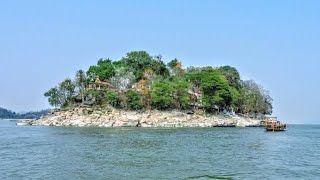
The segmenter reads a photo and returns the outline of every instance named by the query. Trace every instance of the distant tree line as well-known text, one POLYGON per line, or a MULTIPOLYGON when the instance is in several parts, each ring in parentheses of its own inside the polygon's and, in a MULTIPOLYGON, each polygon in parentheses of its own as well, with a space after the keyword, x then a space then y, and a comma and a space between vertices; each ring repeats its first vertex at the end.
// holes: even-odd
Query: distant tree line
POLYGON ((48 114, 49 110, 44 110, 32 112, 21 113, 17 113, 0 107, 0 119, 35 119, 39 118, 44 115, 48 114))
POLYGON ((87 71, 79 70, 73 79, 68 78, 63 81, 57 86, 52 88, 44 94, 48 99, 50 105, 60 108, 65 108, 77 105, 96 106, 111 105, 117 108, 136 110, 156 109, 160 110, 173 109, 190 110, 197 109, 202 110, 207 113, 232 112, 253 116, 260 115, 272 114, 272 99, 269 94, 262 86, 251 80, 247 81, 241 80, 240 75, 236 68, 228 66, 214 67, 209 66, 203 67, 190 67, 184 68, 180 60, 174 59, 165 64, 161 55, 153 56, 144 51, 135 51, 127 53, 122 59, 115 61, 108 59, 100 59, 96 65, 90 66, 87 71))

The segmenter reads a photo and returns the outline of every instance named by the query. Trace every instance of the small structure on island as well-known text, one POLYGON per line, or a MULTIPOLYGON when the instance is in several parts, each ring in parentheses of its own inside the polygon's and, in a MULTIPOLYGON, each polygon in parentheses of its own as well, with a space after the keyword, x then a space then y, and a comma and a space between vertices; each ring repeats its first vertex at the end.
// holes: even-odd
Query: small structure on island
POLYGON ((95 83, 98 87, 99 90, 101 87, 101 86, 108 87, 110 89, 114 89, 114 88, 111 84, 111 83, 100 80, 98 76, 95 81, 95 83))
POLYGON ((284 131, 286 129, 287 125, 277 120, 277 117, 267 117, 265 121, 265 127, 266 131, 284 131))
POLYGON ((93 89, 100 90, 102 86, 103 87, 106 87, 110 89, 115 89, 112 85, 111 83, 100 80, 100 79, 98 76, 93 84, 89 84, 87 88, 87 90, 93 89))

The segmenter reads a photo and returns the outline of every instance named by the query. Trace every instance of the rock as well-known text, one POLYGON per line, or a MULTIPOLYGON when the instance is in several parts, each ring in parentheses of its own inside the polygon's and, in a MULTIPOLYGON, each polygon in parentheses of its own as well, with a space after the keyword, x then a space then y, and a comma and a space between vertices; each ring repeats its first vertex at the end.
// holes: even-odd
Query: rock
POLYGON ((190 115, 193 115, 194 113, 195 112, 191 110, 186 112, 186 113, 190 115))
POLYGON ((115 121, 112 125, 112 127, 122 127, 126 125, 126 122, 120 121, 115 121))
POLYGON ((239 126, 243 127, 254 126, 258 126, 260 121, 258 120, 248 119, 237 116, 232 116, 224 117, 226 116, 209 115, 205 116, 198 113, 200 111, 195 111, 191 113, 174 110, 170 111, 158 111, 158 110, 135 112, 137 111, 132 111, 118 110, 110 107, 100 108, 77 107, 77 108, 66 110, 55 111, 37 120, 28 122, 19 122, 19 125, 28 124, 32 125, 55 126, 76 126, 81 127, 88 126, 111 127, 230 127, 239 126))
POLYGON ((93 109, 87 108, 89 109, 86 109, 88 114, 92 114, 93 113, 93 109))
POLYGON ((241 127, 256 127, 260 126, 260 120, 246 119, 238 119, 237 123, 236 121, 236 126, 241 127))

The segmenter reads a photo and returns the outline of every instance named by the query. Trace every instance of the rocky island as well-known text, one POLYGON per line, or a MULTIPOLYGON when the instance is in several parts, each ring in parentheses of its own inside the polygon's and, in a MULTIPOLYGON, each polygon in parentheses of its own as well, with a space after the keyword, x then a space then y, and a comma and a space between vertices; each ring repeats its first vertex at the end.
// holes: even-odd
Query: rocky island
POLYGON ((113 61, 109 59, 100 59, 96 65, 90 67, 88 71, 78 70, 74 79, 67 78, 57 86, 50 89, 45 95, 52 106, 57 108, 37 120, 18 122, 18 124, 25 125, 62 126, 76 126, 81 127, 86 126, 109 127, 212 127, 259 126, 264 116, 272 113, 272 99, 264 88, 251 80, 247 81, 241 80, 239 72, 233 67, 228 66, 216 67, 193 67, 183 68, 181 61, 174 59, 165 64, 161 55, 151 57, 146 51, 136 51, 128 53, 118 61, 113 61))

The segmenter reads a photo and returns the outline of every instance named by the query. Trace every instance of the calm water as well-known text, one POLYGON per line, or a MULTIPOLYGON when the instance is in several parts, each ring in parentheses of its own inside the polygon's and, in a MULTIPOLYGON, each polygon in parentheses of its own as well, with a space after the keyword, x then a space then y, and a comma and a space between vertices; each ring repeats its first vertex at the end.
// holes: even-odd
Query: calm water
POLYGON ((14 122, 6 121, 0 121, 0 179, 94 179, 320 179, 320 125, 291 125, 287 132, 269 133, 260 128, 176 128, 172 129, 158 128, 153 129, 133 128, 81 128, 49 127, 15 126, 14 122))

